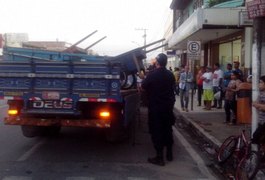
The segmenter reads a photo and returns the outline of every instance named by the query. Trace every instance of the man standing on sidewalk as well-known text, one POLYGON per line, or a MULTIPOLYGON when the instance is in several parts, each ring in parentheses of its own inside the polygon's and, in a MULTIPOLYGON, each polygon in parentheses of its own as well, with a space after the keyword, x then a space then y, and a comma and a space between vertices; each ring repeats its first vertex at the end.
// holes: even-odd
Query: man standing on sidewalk
POLYGON ((174 73, 173 73, 175 77, 176 82, 175 91, 176 95, 179 96, 179 83, 180 73, 180 69, 177 67, 174 68, 174 73))
POLYGON ((243 76, 244 78, 242 70, 238 67, 240 67, 240 62, 238 61, 234 61, 234 71, 236 71, 239 75, 239 81, 240 79, 243 83, 244 80, 243 79, 243 76))
POLYGON ((163 150, 165 146, 167 148, 166 157, 168 161, 173 161, 172 147, 173 143, 172 126, 175 122, 173 111, 174 106, 175 102, 175 96, 174 92, 175 80, 173 73, 166 69, 167 60, 167 56, 161 52, 156 58, 155 64, 156 68, 153 72, 147 75, 146 79, 143 80, 142 85, 143 90, 147 91, 148 101, 148 121, 149 129, 154 147, 156 151, 156 156, 152 158, 148 158, 148 162, 157 165, 162 166, 166 165, 165 164, 163 156, 163 150))
POLYGON ((228 63, 226 67, 227 70, 224 72, 224 77, 223 81, 224 87, 225 89, 227 87, 231 79, 231 75, 233 71, 232 68, 232 64, 230 63, 228 63))
POLYGON ((189 68, 186 64, 184 72, 183 71, 180 75, 179 85, 180 89, 180 96, 181 106, 182 110, 188 112, 189 96, 189 92, 192 86, 193 79, 193 75, 189 70, 189 68))
POLYGON ((214 96, 213 92, 212 77, 211 67, 207 67, 206 70, 206 71, 201 78, 203 79, 203 99, 205 102, 205 108, 203 109, 207 110, 211 110, 211 104, 214 97, 212 96, 214 96))
POLYGON ((202 99, 203 89, 203 81, 201 77, 202 77, 202 76, 205 72, 205 66, 201 66, 199 71, 198 72, 196 76, 197 90, 197 96, 198 106, 201 106, 202 99))

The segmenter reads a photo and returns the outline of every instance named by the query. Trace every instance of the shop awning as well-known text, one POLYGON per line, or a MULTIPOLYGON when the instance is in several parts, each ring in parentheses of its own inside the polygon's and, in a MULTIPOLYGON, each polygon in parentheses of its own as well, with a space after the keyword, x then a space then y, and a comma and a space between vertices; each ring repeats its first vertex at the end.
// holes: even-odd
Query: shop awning
POLYGON ((241 8, 215 8, 203 9, 199 8, 182 24, 177 29, 169 39, 168 42, 168 48, 176 50, 185 50, 187 45, 187 40, 196 41, 201 41, 203 44, 212 40, 240 31, 244 27, 239 27, 239 12, 245 9, 241 8))

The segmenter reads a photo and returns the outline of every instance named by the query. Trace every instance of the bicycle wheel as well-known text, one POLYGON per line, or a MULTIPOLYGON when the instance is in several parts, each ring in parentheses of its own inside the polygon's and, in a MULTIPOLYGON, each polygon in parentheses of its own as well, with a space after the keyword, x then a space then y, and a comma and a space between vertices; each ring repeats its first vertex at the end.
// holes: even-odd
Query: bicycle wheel
POLYGON ((243 179, 249 180, 253 180, 255 177, 259 169, 259 165, 260 161, 259 154, 257 152, 253 151, 251 151, 249 155, 245 156, 239 163, 236 169, 236 180, 245 180, 243 179))
POLYGON ((236 147, 237 139, 237 137, 235 136, 231 136, 226 139, 225 140, 222 144, 218 152, 217 157, 219 163, 224 163, 233 153, 236 147))

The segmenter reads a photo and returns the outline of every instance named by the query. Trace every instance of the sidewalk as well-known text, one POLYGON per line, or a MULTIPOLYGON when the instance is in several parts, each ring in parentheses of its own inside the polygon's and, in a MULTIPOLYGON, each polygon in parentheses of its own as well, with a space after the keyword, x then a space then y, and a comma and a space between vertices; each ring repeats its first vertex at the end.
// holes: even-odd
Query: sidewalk
MULTIPOLYGON (((192 128, 190 131, 195 130, 197 134, 203 138, 210 145, 211 149, 218 149, 226 138, 232 135, 239 135, 244 128, 246 131, 247 137, 250 137, 251 124, 244 124, 230 125, 223 123, 225 119, 225 113, 224 109, 218 109, 214 108, 210 111, 203 110, 203 106, 197 106, 197 99, 196 93, 193 98, 193 110, 191 110, 191 103, 189 105, 189 112, 182 111, 180 103, 180 99, 179 96, 176 96, 176 100, 175 107, 174 111, 180 121, 177 120, 177 123, 184 122, 187 126, 192 128)), ((256 179, 265 179, 265 172, 261 169, 256 176, 256 179)), ((189 101, 191 102, 191 97, 189 101)))
POLYGON ((230 125, 223 123, 225 119, 225 113, 224 108, 220 109, 212 108, 212 110, 208 111, 204 110, 202 106, 197 106, 197 95, 195 94, 193 98, 193 110, 191 110, 191 96, 190 99, 189 108, 189 112, 182 111, 180 103, 180 97, 176 95, 175 112, 176 114, 182 116, 182 118, 181 118, 186 124, 190 125, 198 131, 198 133, 204 136, 209 142, 210 143, 216 147, 220 147, 220 146, 225 139, 229 136, 234 135, 239 135, 244 128, 246 131, 246 133, 250 133, 251 125, 249 124, 244 124, 230 125))

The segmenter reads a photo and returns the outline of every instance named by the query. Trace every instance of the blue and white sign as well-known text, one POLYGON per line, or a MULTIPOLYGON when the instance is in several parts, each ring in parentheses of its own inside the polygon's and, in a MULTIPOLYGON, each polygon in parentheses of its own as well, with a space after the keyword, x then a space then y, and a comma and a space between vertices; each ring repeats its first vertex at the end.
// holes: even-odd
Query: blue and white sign
POLYGON ((187 55, 189 59, 200 59, 201 53, 201 42, 199 41, 188 41, 187 46, 187 55))

